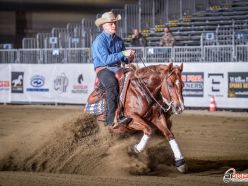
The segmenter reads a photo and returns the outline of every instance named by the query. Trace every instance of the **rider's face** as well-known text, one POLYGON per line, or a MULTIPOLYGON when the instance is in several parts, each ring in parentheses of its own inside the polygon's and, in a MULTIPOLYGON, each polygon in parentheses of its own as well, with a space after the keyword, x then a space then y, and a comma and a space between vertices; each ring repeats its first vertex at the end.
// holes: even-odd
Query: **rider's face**
POLYGON ((103 26, 104 31, 112 35, 116 33, 117 31, 117 22, 107 22, 109 23, 104 23, 103 26))

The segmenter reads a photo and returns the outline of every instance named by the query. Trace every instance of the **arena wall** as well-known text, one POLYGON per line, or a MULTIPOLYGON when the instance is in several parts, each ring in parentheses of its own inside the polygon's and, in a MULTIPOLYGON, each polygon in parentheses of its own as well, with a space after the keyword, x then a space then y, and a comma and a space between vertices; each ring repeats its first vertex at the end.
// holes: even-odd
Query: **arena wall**
MULTIPOLYGON (((0 64, 0 103, 50 103, 54 104, 58 103, 71 104, 85 104, 89 93, 93 90, 95 75, 93 64, 0 64)), ((245 63, 184 63, 183 78, 185 85, 183 93, 186 107, 209 107, 210 101, 210 97, 214 96, 217 108, 227 108, 248 109, 248 65, 245 63)), ((140 64, 141 68, 144 65, 140 64)))

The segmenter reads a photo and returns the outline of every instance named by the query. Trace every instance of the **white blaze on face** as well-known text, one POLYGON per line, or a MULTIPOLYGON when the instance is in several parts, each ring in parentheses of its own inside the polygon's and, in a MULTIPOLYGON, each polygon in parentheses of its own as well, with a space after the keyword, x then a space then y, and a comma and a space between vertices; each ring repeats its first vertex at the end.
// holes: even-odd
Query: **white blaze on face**
POLYGON ((178 88, 180 88, 180 81, 177 79, 175 83, 178 88))

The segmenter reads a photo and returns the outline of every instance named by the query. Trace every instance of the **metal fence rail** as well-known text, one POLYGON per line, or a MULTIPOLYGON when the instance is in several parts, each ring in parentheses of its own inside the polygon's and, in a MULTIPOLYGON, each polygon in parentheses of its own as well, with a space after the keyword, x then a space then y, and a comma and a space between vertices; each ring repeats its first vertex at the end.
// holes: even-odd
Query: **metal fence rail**
MULTIPOLYGON (((194 62, 198 63, 205 62, 248 62, 248 45, 227 45, 229 46, 223 45, 225 46, 205 46, 201 47, 197 46, 193 47, 139 47, 133 48, 136 52, 136 58, 134 62, 159 63, 175 62, 182 63, 190 63, 194 62)), ((8 63, 39 64, 62 63, 91 63, 91 48, 55 48, 53 49, 12 49, 0 50, 0 63, 8 63)))
POLYGON ((240 46, 236 46, 236 58, 237 62, 248 62, 248 45, 238 45, 240 46))
POLYGON ((172 49, 174 48, 168 47, 147 47, 145 51, 145 56, 144 58, 146 62, 151 63, 157 63, 155 62, 160 63, 169 62, 172 57, 172 49))
POLYGON ((49 48, 49 38, 53 35, 50 33, 38 33, 36 34, 37 44, 37 48, 49 48))
POLYGON ((177 62, 199 62, 203 61, 202 51, 202 47, 174 47, 173 58, 174 60, 172 61, 177 62))
POLYGON ((14 49, 10 49, 6 50, 0 50, 0 64, 3 63, 18 63, 18 62, 17 58, 18 60, 17 54, 18 56, 18 50, 14 49))
POLYGON ((205 46, 204 49, 204 61, 207 62, 231 62, 235 60, 234 56, 234 47, 232 46, 205 46))
POLYGON ((35 38, 23 38, 22 41, 22 48, 28 48, 32 49, 33 48, 37 48, 37 39, 35 38))
POLYGON ((40 58, 40 54, 45 50, 33 49, 23 49, 19 50, 19 51, 17 56, 19 57, 17 61, 20 63, 27 64, 37 64, 41 63, 40 58))

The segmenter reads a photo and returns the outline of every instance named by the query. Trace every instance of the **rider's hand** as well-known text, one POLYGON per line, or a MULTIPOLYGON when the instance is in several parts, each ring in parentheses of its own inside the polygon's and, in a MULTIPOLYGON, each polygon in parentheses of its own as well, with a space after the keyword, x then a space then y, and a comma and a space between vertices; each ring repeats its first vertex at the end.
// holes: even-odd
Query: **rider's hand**
POLYGON ((135 53, 135 51, 130 49, 128 49, 122 52, 124 56, 128 58, 133 57, 134 57, 135 53))
POLYGON ((128 62, 132 62, 134 59, 134 55, 133 55, 129 57, 127 57, 128 62))

